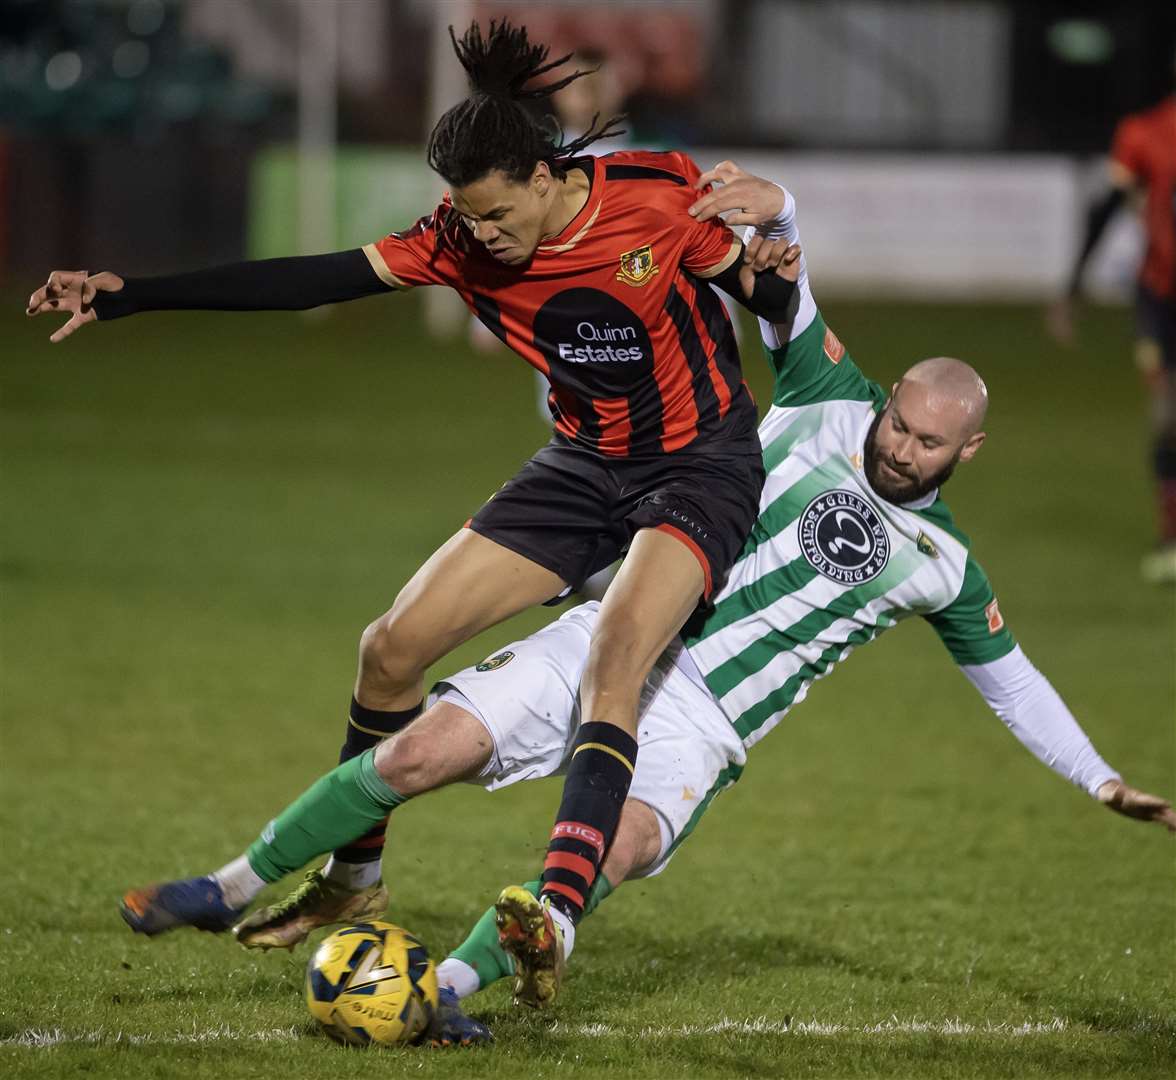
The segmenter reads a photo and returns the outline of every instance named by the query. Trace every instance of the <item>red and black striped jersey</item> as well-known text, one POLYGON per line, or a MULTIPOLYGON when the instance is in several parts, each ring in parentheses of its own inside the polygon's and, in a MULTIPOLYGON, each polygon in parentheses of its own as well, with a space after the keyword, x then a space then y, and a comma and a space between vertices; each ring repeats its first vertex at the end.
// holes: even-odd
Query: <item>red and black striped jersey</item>
POLYGON ((1112 159, 1126 169, 1140 186, 1146 189, 1144 216, 1146 231, 1146 251, 1140 270, 1140 281, 1158 296, 1176 300, 1176 94, 1148 111, 1126 117, 1117 128, 1111 153, 1112 159))
POLYGON ((392 287, 446 284, 459 292, 469 307, 502 341, 550 379, 549 402, 557 431, 579 445, 608 456, 648 456, 755 434, 755 405, 742 377, 732 326, 720 299, 698 273, 718 266, 737 239, 721 221, 697 222, 686 211, 696 198, 697 166, 683 153, 623 152, 568 163, 586 172, 592 184, 584 207, 559 235, 543 241, 526 266, 500 264, 470 233, 447 201, 407 231, 392 234, 364 248, 376 271, 392 287))

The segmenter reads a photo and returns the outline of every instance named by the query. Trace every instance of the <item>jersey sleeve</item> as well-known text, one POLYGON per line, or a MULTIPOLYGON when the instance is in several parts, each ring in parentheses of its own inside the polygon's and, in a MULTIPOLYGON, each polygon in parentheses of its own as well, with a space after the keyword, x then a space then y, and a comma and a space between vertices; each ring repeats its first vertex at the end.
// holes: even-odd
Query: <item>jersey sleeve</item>
POLYGON ((1136 177, 1143 178, 1147 171, 1147 146, 1146 131, 1137 117, 1127 117, 1118 124, 1112 143, 1111 159, 1136 177))
POLYGON ((695 162, 685 153, 673 152, 668 155, 672 160, 673 171, 686 178, 687 186, 674 192, 682 203, 680 213, 683 227, 687 233, 681 264, 690 273, 701 273, 716 268, 727 256, 732 244, 739 239, 724 222, 717 217, 705 222, 699 222, 685 212, 700 194, 693 188, 701 173, 695 162))
POLYGON ((943 608, 926 617, 958 665, 986 664, 1009 654, 1016 646, 1016 641, 1007 627, 988 579, 979 564, 969 555, 966 564, 963 584, 957 597, 943 608))
POLYGON ((438 249, 439 230, 436 226, 438 216, 445 210, 443 206, 430 215, 423 217, 407 230, 392 233, 380 240, 363 246, 363 250, 376 274, 388 285, 401 290, 424 285, 449 284, 449 278, 444 272, 438 249))
MULTIPOLYGON (((774 324, 759 319, 762 341, 775 376, 773 403, 781 407, 808 405, 827 400, 869 400, 880 393, 864 376, 849 356, 845 347, 823 320, 812 293, 805 258, 802 253, 797 283, 798 301, 796 314, 789 325, 774 324)), ((796 199, 784 188, 785 207, 778 219, 763 228, 767 236, 803 246, 796 221, 796 199)), ((754 231, 749 227, 745 239, 754 231)))

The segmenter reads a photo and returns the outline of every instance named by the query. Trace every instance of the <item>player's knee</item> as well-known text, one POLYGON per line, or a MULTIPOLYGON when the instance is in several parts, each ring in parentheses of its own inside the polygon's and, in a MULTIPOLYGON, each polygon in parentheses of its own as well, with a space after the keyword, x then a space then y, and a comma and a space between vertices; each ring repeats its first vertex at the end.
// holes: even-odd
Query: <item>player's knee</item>
POLYGON ((421 733, 410 726, 391 739, 386 740, 378 747, 374 762, 378 774, 384 782, 400 794, 408 796, 418 795, 435 787, 443 752, 436 739, 421 733))
POLYGON ((388 687, 409 686, 419 681, 428 663, 422 658, 411 634, 406 633, 400 621, 389 612, 366 627, 360 640, 360 666, 363 677, 388 687))

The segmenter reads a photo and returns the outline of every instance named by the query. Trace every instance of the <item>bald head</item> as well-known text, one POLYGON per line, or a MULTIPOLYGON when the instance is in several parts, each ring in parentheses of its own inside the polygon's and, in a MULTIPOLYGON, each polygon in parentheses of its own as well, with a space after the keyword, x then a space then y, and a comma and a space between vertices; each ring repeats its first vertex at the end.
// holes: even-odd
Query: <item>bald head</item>
POLYGON ((938 357, 921 361, 912 367, 893 388, 890 399, 876 417, 866 438, 864 463, 868 481, 879 495, 895 503, 909 502, 925 496, 948 481, 957 463, 971 460, 986 438, 982 430, 987 408, 987 390, 982 380, 968 364, 954 358, 938 357))
POLYGON ((918 362, 905 373, 899 386, 906 387, 921 398, 925 407, 937 414, 946 425, 953 427, 962 441, 982 430, 988 406, 988 395, 985 383, 969 364, 951 357, 935 357, 918 362))

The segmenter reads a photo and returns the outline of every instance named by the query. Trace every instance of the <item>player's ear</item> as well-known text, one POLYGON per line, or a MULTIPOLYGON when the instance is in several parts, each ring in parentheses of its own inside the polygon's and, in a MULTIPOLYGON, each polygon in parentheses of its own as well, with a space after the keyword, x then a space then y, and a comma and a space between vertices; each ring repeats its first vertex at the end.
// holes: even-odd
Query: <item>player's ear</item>
POLYGON ((959 456, 960 461, 970 461, 978 451, 986 438, 986 433, 982 431, 974 434, 964 443, 959 456))
POLYGON ((538 196, 543 197, 549 192, 554 180, 548 162, 540 160, 534 168, 529 184, 538 196))

